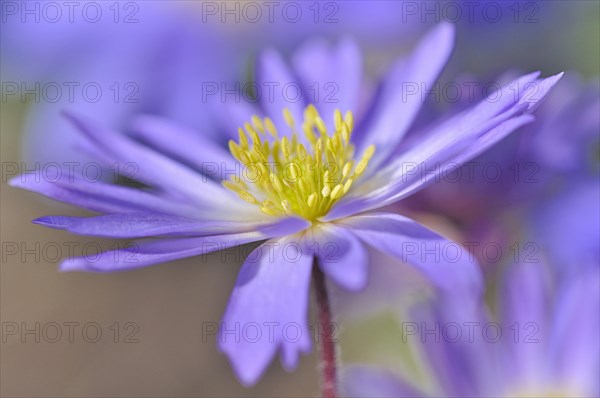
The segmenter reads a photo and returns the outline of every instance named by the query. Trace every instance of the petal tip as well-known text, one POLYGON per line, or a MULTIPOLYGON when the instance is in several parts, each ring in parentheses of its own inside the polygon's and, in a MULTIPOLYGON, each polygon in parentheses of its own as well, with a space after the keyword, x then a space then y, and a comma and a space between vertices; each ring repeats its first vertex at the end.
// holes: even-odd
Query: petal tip
POLYGON ((245 362, 235 354, 235 347, 227 347, 227 345, 220 340, 218 346, 219 349, 228 359, 236 377, 243 386, 247 388, 254 386, 258 381, 264 371, 264 367, 260 367, 251 362, 249 367, 245 362))
POLYGON ((33 220, 32 219, 32 223, 44 226, 50 226, 54 225, 50 216, 44 216, 42 217, 37 218, 33 220))
POLYGON ((446 21, 444 21, 433 27, 427 37, 432 39, 436 42, 440 42, 442 41, 448 44, 450 51, 454 45, 456 30, 454 24, 446 21))
POLYGON ((64 260, 59 264, 59 268, 57 269, 61 272, 82 271, 84 271, 89 270, 87 266, 86 267, 85 262, 80 259, 74 258, 75 259, 70 259, 64 260))
POLYGON ((561 72, 556 74, 548 77, 545 80, 549 81, 549 85, 553 86, 555 84, 564 76, 565 72, 563 71, 561 72))
POLYGON ((21 176, 18 176, 14 177, 9 180, 8 181, 8 185, 12 187, 18 188, 22 188, 24 184, 21 176))
POLYGON ((51 228, 60 229, 66 229, 72 223, 69 218, 60 216, 43 216, 32 220, 32 223, 40 225, 51 228))

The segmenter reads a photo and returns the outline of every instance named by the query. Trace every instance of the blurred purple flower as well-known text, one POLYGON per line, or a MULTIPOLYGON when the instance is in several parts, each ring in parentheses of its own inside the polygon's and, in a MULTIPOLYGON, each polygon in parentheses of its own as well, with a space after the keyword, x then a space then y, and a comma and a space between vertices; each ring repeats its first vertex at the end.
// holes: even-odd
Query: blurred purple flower
POLYGON ((515 263, 506 269, 498 286, 497 316, 490 316, 484 309, 466 317, 446 302, 438 301, 416 308, 412 319, 402 325, 410 332, 402 339, 410 344, 414 343, 427 375, 427 383, 416 384, 413 377, 406 377, 378 367, 359 365, 348 366, 343 377, 343 389, 347 396, 374 397, 460 397, 468 396, 491 397, 594 397, 600 393, 598 374, 600 370, 600 274, 598 268, 588 270, 563 282, 550 265, 542 263, 515 263))
POLYGON ((28 106, 24 129, 23 159, 31 163, 64 162, 76 161, 87 162, 91 159, 75 149, 81 137, 69 122, 59 115, 62 109, 69 109, 82 115, 101 115, 106 124, 123 128, 130 117, 141 112, 171 117, 196 128, 205 128, 207 134, 214 130, 209 112, 201 112, 203 82, 226 81, 239 73, 245 55, 242 44, 229 40, 214 24, 202 23, 202 15, 188 3, 131 1, 124 3, 80 2, 71 4, 72 10, 70 15, 68 4, 56 3, 45 12, 47 5, 42 2, 4 2, 7 15, 3 15, 2 56, 3 87, 10 87, 12 93, 6 95, 6 99, 27 102, 28 106), (49 20, 56 12, 62 13, 58 21, 49 20))
POLYGON ((231 3, 170 1, 164 2, 132 1, 116 3, 86 1, 74 3, 28 3, 1 0, 3 34, 0 39, 3 52, 1 66, 6 99, 21 100, 24 91, 28 106, 24 130, 23 160, 32 163, 91 161, 80 152, 73 150, 80 137, 71 125, 58 114, 66 108, 83 115, 102 115, 105 124, 124 129, 130 116, 141 112, 168 117, 209 134, 217 130, 207 105, 214 97, 204 98, 205 83, 224 83, 230 91, 234 86, 233 77, 240 74, 247 58, 267 42, 289 50, 309 34, 337 35, 348 33, 360 33, 365 42, 398 46, 397 36, 405 38, 416 31, 415 24, 398 24, 395 16, 401 13, 401 2, 374 1, 367 8, 362 1, 318 3, 296 2, 289 4, 242 2, 231 3), (377 20, 384 29, 371 29, 364 13, 377 20))
MULTIPOLYGON (((311 42, 294 55, 292 69, 272 50, 262 53, 258 68, 259 80, 270 82, 298 81, 306 93, 311 82, 335 82, 342 96, 336 106, 316 97, 317 107, 279 98, 264 99, 255 111, 268 117, 252 116, 240 131, 237 143, 230 131, 229 151, 210 138, 157 117, 144 116, 134 122, 135 140, 75 116, 68 115, 87 141, 82 148, 104 163, 124 165, 133 160, 139 168, 134 178, 148 187, 141 189, 65 177, 58 181, 40 181, 34 174, 13 178, 12 184, 104 215, 87 218, 50 216, 35 220, 42 225, 84 235, 117 238, 156 238, 128 248, 106 252, 95 259, 77 258, 64 261, 60 269, 108 272, 137 268, 255 242, 263 242, 244 262, 223 321, 219 346, 229 357, 240 379, 247 385, 256 382, 278 349, 285 369, 295 368, 300 353, 311 349, 307 323, 308 292, 314 259, 327 277, 345 290, 361 290, 367 282, 368 266, 367 245, 417 267, 442 293, 468 300, 480 298, 482 288, 478 266, 457 244, 458 256, 450 259, 407 254, 403 252, 404 243, 417 244, 424 250, 439 250, 452 242, 403 216, 372 211, 407 197, 434 180, 437 170, 424 175, 406 172, 405 165, 433 170, 435 164, 461 163, 476 156, 520 126, 533 120, 531 113, 562 75, 538 80, 539 73, 527 74, 496 94, 496 102, 486 100, 430 129, 398 155, 395 150, 421 107, 421 95, 407 95, 403 83, 410 82, 422 87, 432 85, 447 62, 453 47, 454 31, 451 25, 441 24, 422 40, 410 56, 394 65, 371 104, 359 106, 362 72, 360 51, 350 40, 331 48, 319 41, 311 42), (227 326, 255 324, 299 325, 298 341, 264 332, 257 340, 227 338, 227 326), (336 107, 358 111, 356 121, 351 111, 343 115, 336 107)), ((220 115, 233 124, 250 107, 239 104, 220 115)))

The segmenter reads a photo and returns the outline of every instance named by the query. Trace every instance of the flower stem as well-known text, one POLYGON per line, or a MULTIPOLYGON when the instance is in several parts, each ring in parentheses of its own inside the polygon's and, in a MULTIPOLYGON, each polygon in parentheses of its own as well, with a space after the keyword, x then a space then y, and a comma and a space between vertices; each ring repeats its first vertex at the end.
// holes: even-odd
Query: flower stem
POLYGON ((318 310, 317 339, 319 346, 319 357, 321 377, 321 389, 323 398, 337 398, 337 368, 336 341, 331 332, 334 328, 329 298, 326 285, 325 277, 315 259, 313 270, 313 279, 316 299, 318 310))

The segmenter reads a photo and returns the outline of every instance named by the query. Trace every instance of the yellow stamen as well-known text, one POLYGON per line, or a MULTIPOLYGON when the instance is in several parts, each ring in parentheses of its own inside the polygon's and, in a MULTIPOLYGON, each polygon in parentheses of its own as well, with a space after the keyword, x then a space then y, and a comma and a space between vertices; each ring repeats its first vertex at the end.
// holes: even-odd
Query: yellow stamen
POLYGON ((342 184, 338 184, 338 185, 334 187, 335 188, 331 191, 331 195, 330 193, 332 199, 337 199, 342 196, 343 192, 342 193, 343 187, 343 185, 342 184))
POLYGON ((293 214, 314 222, 326 214, 337 201, 350 190, 353 183, 365 170, 376 149, 371 145, 364 152, 358 162, 353 161, 354 147, 350 140, 354 122, 352 112, 346 112, 343 117, 341 112, 336 109, 333 116, 334 130, 329 132, 323 119, 314 105, 309 105, 304 111, 304 120, 298 125, 302 127, 296 131, 296 122, 288 109, 283 109, 283 118, 291 133, 280 138, 276 127, 270 118, 261 119, 256 115, 239 130, 239 143, 230 140, 229 149, 233 156, 248 169, 222 183, 226 188, 234 192, 243 199, 260 207, 262 212, 271 216, 281 216, 287 214, 293 214), (306 140, 299 138, 298 133, 305 135, 306 140), (244 177, 249 181, 242 181, 244 177))
POLYGON ((257 115, 253 115, 251 119, 252 123, 252 124, 256 130, 257 130, 261 133, 264 133, 265 129, 262 121, 257 115))
POLYGON ((354 120, 352 112, 348 111, 347 111, 344 118, 345 123, 348 127, 350 132, 353 130, 354 126, 354 120))
POLYGON ((284 118, 287 125, 291 128, 293 128, 295 124, 295 122, 291 113, 288 108, 285 108, 283 112, 284 118))
POLYGON ((264 121, 265 127, 267 131, 272 136, 275 138, 279 137, 278 136, 278 133, 276 128, 272 120, 273 119, 267 118, 264 119, 264 121))
POLYGON ((338 109, 336 109, 334 113, 334 117, 335 129, 337 130, 341 130, 343 121, 341 111, 338 109))
POLYGON ((278 192, 283 192, 283 186, 281 182, 281 181, 277 175, 271 174, 271 177, 273 185, 278 192))

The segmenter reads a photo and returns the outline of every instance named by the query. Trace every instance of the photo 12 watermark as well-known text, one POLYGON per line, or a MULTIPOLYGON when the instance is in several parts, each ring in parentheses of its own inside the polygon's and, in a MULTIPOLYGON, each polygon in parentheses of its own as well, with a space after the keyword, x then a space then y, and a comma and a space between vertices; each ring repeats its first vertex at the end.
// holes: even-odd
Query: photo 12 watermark
POLYGON ((2 18, 2 23, 13 22, 19 22, 24 24, 41 23, 53 24, 66 23, 81 23, 98 24, 102 23, 127 24, 134 24, 139 23, 140 7, 141 1, 109 1, 4 1, 0 2, 2 18))
POLYGON ((344 4, 338 1, 201 1, 202 23, 216 23, 229 24, 233 23, 260 24, 272 24, 276 23, 293 24, 303 23, 322 24, 339 24, 340 7, 344 4))
POLYGON ((19 343, 23 344, 56 343, 98 343, 104 341, 120 344, 140 343, 139 336, 140 328, 138 324, 132 321, 105 323, 94 321, 48 321, 44 322, 18 321, 2 321, 1 326, 1 344, 8 344, 19 343))
POLYGON ((431 343, 474 343, 478 342, 493 343, 505 342, 518 344, 523 343, 536 344, 540 342, 540 338, 539 334, 540 329, 538 324, 534 322, 526 322, 522 323, 516 322, 508 326, 504 326, 497 322, 486 322, 475 321, 471 322, 401 322, 402 336, 402 343, 408 343, 412 340, 420 342, 424 344, 431 343))
POLYGON ((97 103, 104 100, 116 103, 133 104, 140 102, 140 87, 136 82, 130 81, 123 82, 117 81, 106 82, 88 81, 65 81, 35 82, 31 83, 27 82, 2 81, 2 102, 41 103, 63 103, 67 104, 82 103, 97 103))
POLYGON ((222 343, 233 342, 238 343, 242 342, 251 343, 273 343, 279 341, 283 341, 287 343, 297 343, 308 338, 314 343, 327 342, 337 343, 340 327, 336 322, 324 323, 315 322, 310 324, 305 328, 297 322, 274 322, 251 322, 245 323, 237 322, 233 323, 219 322, 203 322, 201 331, 202 342, 206 343, 212 340, 216 340, 222 343))

